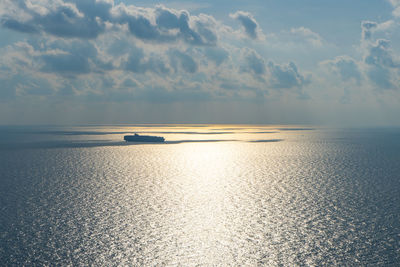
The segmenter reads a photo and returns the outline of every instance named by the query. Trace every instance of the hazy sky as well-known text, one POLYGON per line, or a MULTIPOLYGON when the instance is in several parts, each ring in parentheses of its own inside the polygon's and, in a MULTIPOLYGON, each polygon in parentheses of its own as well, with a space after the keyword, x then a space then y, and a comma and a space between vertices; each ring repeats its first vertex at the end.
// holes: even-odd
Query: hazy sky
POLYGON ((400 125, 400 0, 338 0, 332 1, 310 0, 281 0, 163 1, 61 0, 0 0, 0 124, 43 124, 126 123, 250 123, 369 125, 400 125))

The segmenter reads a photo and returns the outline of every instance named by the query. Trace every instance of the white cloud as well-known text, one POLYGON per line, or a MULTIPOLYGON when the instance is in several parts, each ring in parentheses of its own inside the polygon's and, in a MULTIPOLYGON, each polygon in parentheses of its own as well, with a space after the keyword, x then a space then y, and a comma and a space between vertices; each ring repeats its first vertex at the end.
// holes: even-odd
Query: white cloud
POLYGON ((290 31, 292 34, 301 38, 305 38, 303 39, 310 44, 315 47, 320 47, 323 45, 323 41, 320 35, 307 28, 303 27, 298 27, 300 28, 292 28, 290 31))
POLYGON ((392 5, 394 9, 392 13, 394 15, 392 16, 399 17, 400 17, 400 1, 398 0, 389 0, 389 1, 392 5))
POLYGON ((264 39, 265 36, 263 34, 261 29, 259 25, 251 13, 242 11, 238 11, 234 13, 229 15, 232 18, 239 21, 241 24, 243 28, 244 32, 246 36, 252 39, 264 39))
POLYGON ((400 57, 391 48, 391 43, 389 40, 376 38, 375 35, 378 31, 384 32, 393 26, 393 21, 388 21, 383 23, 379 23, 372 21, 362 21, 361 26, 362 38, 360 42, 359 50, 362 58, 358 60, 348 56, 339 56, 334 59, 321 62, 320 66, 327 68, 329 72, 333 73, 341 77, 342 82, 356 82, 358 86, 370 88, 373 91, 381 93, 386 90, 400 90, 400 57))
MULTIPOLYGON (((32 38, 11 47, 7 57, 7 65, 14 69, 13 78, 28 71, 33 74, 26 77, 40 76, 50 82, 31 82, 26 79, 20 81, 14 89, 32 86, 32 90, 22 90, 27 94, 32 94, 36 91, 47 92, 46 87, 56 88, 61 95, 92 96, 93 100, 107 98, 111 100, 119 98, 111 95, 132 95, 129 99, 134 100, 136 96, 142 99, 153 96, 142 91, 152 88, 155 97, 166 97, 172 101, 176 90, 176 99, 190 98, 188 94, 184 94, 180 91, 190 88, 197 88, 192 95, 199 96, 199 100, 247 95, 258 90, 265 92, 271 89, 286 89, 303 86, 306 79, 299 73, 295 63, 279 64, 268 62, 253 49, 237 47, 219 36, 220 32, 232 39, 237 38, 235 31, 227 31, 228 27, 208 14, 191 15, 188 11, 172 9, 161 5, 151 8, 143 8, 132 5, 116 4, 111 1, 90 0, 86 1, 61 1, 32 0, 18 6, 30 16, 26 21, 11 12, 1 18, 2 25, 12 30, 36 34, 27 36, 32 38), (227 86, 229 79, 237 81, 234 92, 227 86), (123 86, 117 81, 134 81, 123 86), (159 92, 163 88, 169 92, 164 94, 159 92)), ((261 29, 250 13, 240 11, 230 16, 239 20, 249 38, 258 39, 262 37, 261 29)), ((302 27, 301 31, 311 38, 315 38, 315 34, 302 27)), ((10 4, 16 6, 17 1, 10 4)))
POLYGON ((329 60, 321 62, 320 64, 322 67, 326 67, 329 71, 334 73, 338 75, 342 80, 343 81, 347 82, 348 81, 354 81, 358 83, 360 83, 362 79, 362 75, 359 66, 360 62, 358 62, 354 59, 348 56, 339 56, 331 60, 329 60))

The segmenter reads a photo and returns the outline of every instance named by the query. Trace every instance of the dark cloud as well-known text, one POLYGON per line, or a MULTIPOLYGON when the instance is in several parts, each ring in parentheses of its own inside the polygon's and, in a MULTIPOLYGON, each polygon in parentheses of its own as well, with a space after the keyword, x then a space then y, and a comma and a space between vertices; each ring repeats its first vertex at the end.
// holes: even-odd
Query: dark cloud
POLYGON ((25 21, 17 21, 16 19, 8 17, 4 18, 1 22, 4 27, 21 32, 32 33, 45 32, 59 37, 74 38, 72 37, 91 39, 96 38, 100 33, 104 32, 105 24, 94 17, 87 16, 86 14, 80 14, 78 9, 71 3, 66 2, 58 5, 56 8, 49 10, 49 12, 45 14, 38 13, 31 9, 26 5, 19 5, 23 10, 31 16, 31 18, 25 21))
POLYGON ((131 47, 131 51, 127 60, 124 64, 124 69, 132 72, 139 73, 145 73, 148 71, 160 74, 165 74, 170 72, 170 70, 162 59, 158 57, 149 55, 151 57, 146 58, 143 50, 135 47, 131 47))
POLYGON ((196 25, 196 29, 199 34, 202 38, 202 41, 204 45, 216 46, 218 39, 216 34, 212 26, 209 25, 209 23, 207 23, 200 21, 198 21, 194 24, 196 25))
MULTIPOLYGON (((236 96, 241 99, 248 96, 258 98, 263 89, 244 85, 241 79, 242 72, 250 73, 264 85, 279 88, 301 87, 306 81, 292 62, 286 66, 268 64, 255 50, 242 48, 240 72, 235 66, 230 66, 233 75, 238 75, 234 86, 220 81, 218 75, 211 74, 208 69, 200 72, 200 64, 206 65, 213 61, 217 67, 226 62, 235 64, 228 51, 216 46, 218 39, 215 29, 217 24, 213 18, 204 14, 192 16, 186 11, 180 11, 159 6, 155 8, 141 8, 124 4, 112 5, 111 1, 99 0, 60 0, 47 7, 42 4, 42 9, 30 7, 23 1, 18 2, 23 13, 20 17, 4 17, 2 23, 5 27, 27 33, 44 33, 43 37, 33 38, 23 46, 16 46, 15 51, 28 59, 23 67, 17 60, 21 60, 22 56, 15 56, 14 62, 22 72, 31 66, 33 71, 45 72, 44 77, 54 78, 50 84, 35 82, 35 84, 23 84, 32 87, 32 94, 44 95, 52 92, 45 90, 55 85, 56 93, 67 96, 76 94, 97 100, 123 101, 140 99, 147 100, 152 97, 156 100, 177 101, 207 99, 212 98, 205 88, 199 86, 213 82, 221 88, 234 90, 223 90, 213 93, 214 97, 220 98, 236 96), (150 76, 140 75, 152 72, 159 75, 190 73, 189 78, 179 76, 180 83, 167 81, 169 87, 199 87, 196 89, 179 90, 164 92, 160 89, 154 89, 150 76), (180 43, 167 50, 163 49, 157 50, 163 44, 175 41, 180 43), (106 34, 115 40, 104 38, 94 39, 107 29, 114 29, 106 34), (134 77, 136 81, 131 82, 127 77, 134 77), (118 72, 106 73, 113 70, 119 70, 118 72), (78 77, 90 73, 94 75, 78 77), (148 46, 149 42, 157 45, 148 46), (123 28, 127 32, 119 32, 123 28), (51 36, 64 37, 58 39, 51 36)), ((241 22, 247 34, 252 38, 259 38, 260 29, 251 15, 244 12, 237 12, 233 16, 241 22)))
POLYGON ((381 39, 376 41, 376 43, 369 48, 366 56, 364 61, 368 66, 369 68, 367 72, 367 75, 371 81, 377 85, 381 89, 392 89, 398 87, 392 81, 392 70, 397 70, 400 68, 400 64, 394 57, 390 48, 390 43, 386 40, 381 39))
POLYGON ((390 50, 390 42, 387 40, 379 39, 381 40, 377 40, 376 44, 372 46, 369 50, 369 54, 365 57, 365 61, 368 65, 381 66, 387 67, 390 68, 398 68, 400 67, 400 63, 394 61, 393 57, 390 50))
POLYGON ((94 39, 104 32, 106 27, 106 21, 111 25, 119 25, 126 24, 131 34, 140 39, 145 41, 149 41, 158 43, 182 40, 191 45, 205 46, 214 46, 217 42, 217 37, 211 17, 204 16, 198 17, 194 17, 185 11, 179 11, 173 10, 160 6, 147 12, 132 5, 126 6, 123 4, 119 4, 113 7, 111 3, 103 1, 87 0, 80 1, 76 0, 65 1, 59 2, 45 12, 39 13, 22 2, 19 2, 19 8, 31 17, 27 20, 21 21, 11 17, 4 17, 1 21, 1 26, 14 30, 27 33, 35 33, 44 32, 55 36, 67 38, 73 38, 94 39), (155 16, 155 25, 152 21, 153 16, 155 16))
POLYGON ((331 67, 333 71, 339 75, 342 79, 344 81, 355 80, 358 84, 361 80, 361 73, 357 63, 355 60, 349 57, 344 56, 340 56, 331 61, 328 61, 326 64, 330 67, 331 67))
POLYGON ((243 55, 244 62, 245 64, 241 66, 241 70, 245 72, 249 72, 255 75, 262 75, 266 73, 266 67, 264 59, 255 51, 250 49, 245 49, 243 55))
POLYGON ((268 68, 271 75, 271 86, 278 89, 298 87, 302 87, 304 85, 309 83, 309 80, 304 78, 304 76, 299 73, 297 68, 295 64, 291 62, 287 65, 281 65, 275 64, 272 62, 268 62, 268 68))
POLYGON ((172 30, 178 30, 177 34, 172 36, 174 37, 183 39, 187 43, 195 45, 215 45, 217 41, 217 37, 214 30, 211 27, 206 21, 197 20, 194 24, 194 29, 189 26, 190 14, 186 11, 175 12, 162 6, 161 6, 156 9, 157 16, 156 21, 158 29, 165 30, 165 29, 172 30))
POLYGON ((391 75, 389 70, 381 66, 374 66, 367 71, 367 74, 369 78, 374 84, 378 86, 379 89, 393 89, 394 85, 391 80, 391 75))
POLYGON ((98 54, 96 47, 92 44, 88 42, 75 41, 71 43, 56 42, 51 44, 49 48, 52 46, 56 47, 59 51, 56 53, 42 54, 39 58, 43 64, 41 70, 45 72, 51 72, 69 75, 85 74, 90 72, 95 69, 95 63, 103 62, 97 58, 98 54))
POLYGON ((162 42, 166 41, 170 41, 174 39, 173 37, 166 34, 164 34, 160 33, 160 32, 155 25, 152 25, 150 21, 146 18, 142 16, 138 16, 140 17, 128 17, 127 19, 130 32, 135 36, 140 39, 149 40, 159 41, 162 42))
POLYGON ((231 17, 239 21, 244 28, 246 35, 253 39, 257 39, 259 36, 258 31, 259 27, 256 21, 252 15, 250 13, 241 11, 237 11, 236 13, 232 14, 231 13, 231 17))
POLYGON ((206 48, 204 49, 204 53, 207 58, 212 61, 218 66, 228 59, 229 55, 228 51, 224 50, 226 49, 215 47, 209 47, 211 48, 206 48))
POLYGON ((88 0, 74 0, 71 2, 74 2, 79 10, 84 13, 87 17, 94 19, 94 18, 98 17, 105 21, 111 19, 111 15, 110 13, 112 6, 112 4, 108 2, 104 1, 88 0))
POLYGON ((113 40, 110 46, 108 46, 107 50, 106 50, 108 54, 115 56, 120 56, 129 53, 133 46, 131 42, 130 42, 125 39, 115 38, 115 40, 113 40))
POLYGON ((90 73, 90 66, 88 58, 83 58, 79 56, 72 54, 60 54, 58 55, 46 55, 42 56, 42 58, 44 65, 41 70, 45 72, 71 73, 80 74, 90 73))
POLYGON ((136 82, 133 80, 129 78, 127 80, 126 78, 122 84, 125 87, 131 88, 133 87, 137 87, 137 82, 136 82))
POLYGON ((45 16, 41 17, 35 19, 32 23, 40 26, 42 30, 53 35, 61 37, 71 38, 75 37, 80 38, 94 39, 100 34, 104 32, 105 27, 104 23, 100 22, 93 18, 86 17, 82 18, 78 17, 74 12, 67 8, 62 8, 55 12, 45 16))
POLYGON ((195 60, 189 55, 180 51, 176 50, 172 50, 168 53, 170 54, 171 67, 172 65, 176 71, 178 66, 179 65, 181 69, 185 71, 190 73, 194 73, 198 70, 198 66, 195 60))
POLYGON ((2 19, 1 21, 1 25, 12 30, 13 30, 25 33, 34 33, 38 32, 38 30, 35 25, 23 23, 11 18, 7 18, 9 19, 2 19))
POLYGON ((140 39, 161 43, 182 40, 189 44, 197 46, 214 46, 217 42, 217 36, 209 19, 204 19, 191 17, 187 11, 180 11, 180 12, 159 6, 154 10, 155 14, 156 23, 153 24, 148 14, 142 14, 138 13, 133 15, 129 11, 126 6, 120 6, 119 10, 119 14, 112 20, 121 24, 127 23, 130 32, 136 37, 140 39), (190 21, 194 21, 192 28, 190 21))
POLYGON ((362 31, 362 39, 365 40, 369 40, 371 39, 373 30, 377 28, 378 26, 379 25, 375 22, 369 21, 362 21, 361 25, 362 31))
POLYGON ((170 11, 164 8, 158 8, 157 11, 157 16, 156 20, 157 26, 158 24, 161 29, 177 29, 182 28, 182 25, 187 25, 188 15, 186 12, 182 12, 182 13, 178 15, 173 13, 170 11))
POLYGON ((266 78, 269 80, 269 84, 272 88, 281 89, 287 89, 295 87, 301 87, 311 82, 302 75, 301 75, 298 70, 296 65, 292 62, 286 65, 282 65, 276 64, 270 61, 266 65, 264 58, 259 55, 256 51, 249 49, 245 49, 242 56, 245 64, 241 66, 241 71, 251 73, 262 82, 266 82, 266 78))
POLYGON ((144 64, 144 66, 146 69, 159 74, 168 74, 170 71, 169 67, 166 64, 162 59, 156 56, 150 56, 148 60, 144 64))
POLYGON ((133 72, 140 73, 144 73, 145 71, 142 67, 142 61, 144 58, 144 54, 142 49, 140 49, 136 48, 135 50, 131 52, 126 62, 125 63, 125 69, 133 72))

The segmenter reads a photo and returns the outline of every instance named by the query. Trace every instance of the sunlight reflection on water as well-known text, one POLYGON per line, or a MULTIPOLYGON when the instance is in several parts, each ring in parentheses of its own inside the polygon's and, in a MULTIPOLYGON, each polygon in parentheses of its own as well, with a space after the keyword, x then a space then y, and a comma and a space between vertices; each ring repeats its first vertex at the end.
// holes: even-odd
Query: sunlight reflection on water
POLYGON ((187 140, 238 140, 213 143, 201 143, 159 144, 82 147, 29 148, 0 150, 0 171, 2 175, 1 204, 1 262, 7 265, 53 265, 135 265, 139 266, 172 265, 195 266, 242 265, 357 265, 361 264, 388 265, 399 261, 400 172, 398 143, 376 137, 357 135, 357 139, 348 133, 316 129, 281 131, 281 127, 241 126, 182 127, 143 127, 108 127, 71 129, 57 133, 57 141, 74 138, 103 140, 105 136, 113 141, 121 139, 121 132, 180 132, 161 135, 172 141, 187 140), (280 142, 252 143, 246 141, 280 139, 280 142), (200 134, 204 131, 235 132, 227 134, 200 134), (182 131, 191 131, 186 136, 182 131))

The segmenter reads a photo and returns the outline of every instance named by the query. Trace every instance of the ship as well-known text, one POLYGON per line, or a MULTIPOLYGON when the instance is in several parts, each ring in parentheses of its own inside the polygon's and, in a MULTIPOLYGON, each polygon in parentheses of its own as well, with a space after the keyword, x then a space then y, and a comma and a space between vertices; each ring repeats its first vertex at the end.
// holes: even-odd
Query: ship
POLYGON ((157 143, 161 143, 165 142, 165 141, 164 137, 154 136, 152 136, 140 135, 136 133, 133 135, 128 135, 124 136, 124 140, 127 142, 140 142, 157 143))

